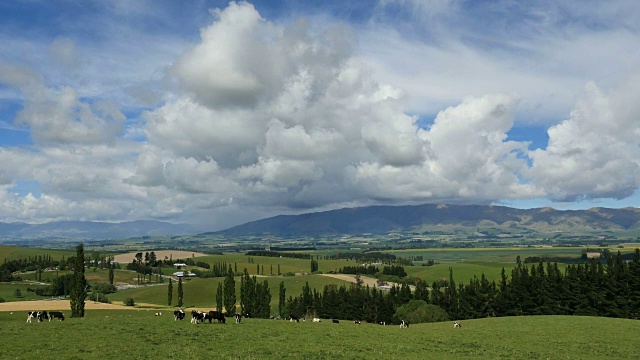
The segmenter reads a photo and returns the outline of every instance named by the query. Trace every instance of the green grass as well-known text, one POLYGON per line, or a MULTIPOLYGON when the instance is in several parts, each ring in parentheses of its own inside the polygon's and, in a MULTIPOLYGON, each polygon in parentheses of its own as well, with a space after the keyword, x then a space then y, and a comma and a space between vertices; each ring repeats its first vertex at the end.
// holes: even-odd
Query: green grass
POLYGON ((55 260, 61 260, 63 256, 66 258, 76 255, 76 252, 71 250, 56 250, 37 248, 29 248, 10 246, 0 246, 0 261, 9 260, 25 259, 26 258, 41 255, 49 255, 55 260))
MULTIPOLYGON (((277 275, 279 263, 281 273, 293 272, 294 273, 310 273, 310 260, 289 258, 254 256, 247 256, 243 254, 226 254, 224 255, 211 255, 194 258, 195 261, 201 261, 206 262, 212 265, 217 262, 225 262, 233 267, 237 265, 238 271, 242 272, 245 267, 251 276, 256 274, 258 264, 260 267, 260 274, 262 274, 262 269, 264 266, 264 275, 270 275, 273 268, 273 274, 277 275), (248 263, 250 257, 255 263, 248 263)), ((356 262, 345 260, 319 260, 319 271, 323 272, 332 271, 345 266, 353 266, 356 262)))
POLYGON ((550 257, 580 258, 583 248, 579 247, 569 247, 565 248, 555 247, 549 248, 471 248, 449 249, 422 249, 396 250, 386 251, 399 257, 423 256, 424 260, 435 260, 441 262, 455 262, 472 260, 477 261, 515 263, 518 254, 523 262, 529 256, 550 257))
MULTIPOLYGON (((309 286, 320 291, 328 284, 346 285, 350 284, 340 280, 318 275, 306 275, 308 276, 272 277, 259 277, 258 282, 268 281, 272 298, 271 303, 272 309, 277 308, 278 303, 279 285, 282 280, 285 284, 286 292, 286 296, 296 296, 301 294, 305 282, 309 282, 309 286)), ((215 295, 218 283, 223 283, 224 278, 211 278, 207 279, 193 278, 183 281, 184 301, 184 307, 202 307, 215 308, 215 295)), ((121 290, 116 293, 107 295, 114 303, 120 303, 127 298, 132 298, 138 303, 148 303, 163 306, 167 305, 167 298, 168 292, 167 288, 168 280, 163 285, 157 286, 148 286, 137 288, 121 290)), ((236 277, 236 293, 237 303, 240 304, 240 277, 236 277)), ((178 285, 175 281, 173 284, 173 305, 177 304, 177 289, 178 285)))
POLYGON ((168 314, 158 317, 153 316, 153 311, 109 310, 88 310, 84 319, 68 318, 64 321, 26 324, 26 313, 0 313, 2 357, 16 359, 81 359, 85 360, 117 358, 140 359, 202 359, 209 358, 234 359, 527 359, 640 359, 640 348, 636 345, 640 322, 631 320, 602 318, 549 316, 502 318, 462 321, 462 329, 452 329, 451 322, 427 324, 413 324, 407 329, 401 329, 397 326, 384 326, 365 324, 358 326, 346 321, 336 324, 325 321, 320 323, 251 319, 243 319, 242 324, 190 324, 188 320, 177 322, 168 314), (31 340, 36 340, 37 346, 27 346, 31 340))
POLYGON ((13 282, 11 283, 0 283, 0 298, 2 298, 7 302, 19 301, 36 300, 40 300, 48 298, 46 297, 42 297, 37 295, 33 292, 28 292, 26 288, 31 288, 33 289, 42 287, 46 288, 48 286, 42 285, 37 285, 21 282, 13 282), (15 297, 15 292, 16 288, 20 290, 22 297, 15 297))

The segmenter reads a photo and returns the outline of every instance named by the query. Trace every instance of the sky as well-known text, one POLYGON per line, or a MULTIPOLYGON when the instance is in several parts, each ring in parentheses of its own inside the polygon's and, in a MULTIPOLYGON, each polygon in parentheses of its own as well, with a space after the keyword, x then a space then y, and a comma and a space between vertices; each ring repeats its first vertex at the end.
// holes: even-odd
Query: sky
POLYGON ((40 223, 63 220, 104 221, 158 220, 199 225, 204 230, 216 230, 265 217, 359 206, 433 203, 498 205, 527 208, 587 209, 593 207, 639 207, 640 201, 640 52, 640 1, 393 0, 331 1, 257 0, 253 2, 153 0, 127 1, 18 0, 0 3, 0 154, 0 222, 40 223))

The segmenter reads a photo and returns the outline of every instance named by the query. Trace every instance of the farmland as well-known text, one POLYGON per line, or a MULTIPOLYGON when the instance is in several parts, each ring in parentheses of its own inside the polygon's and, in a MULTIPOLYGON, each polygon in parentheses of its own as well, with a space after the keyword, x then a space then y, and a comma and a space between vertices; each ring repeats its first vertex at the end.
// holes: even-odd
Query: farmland
POLYGON ((214 357, 226 359, 370 359, 374 358, 395 359, 477 359, 527 359, 538 358, 599 359, 604 358, 635 359, 640 357, 640 348, 634 345, 640 328, 640 322, 632 320, 586 317, 547 316, 508 318, 497 318, 463 321, 461 329, 453 329, 450 322, 411 325, 408 329, 401 329, 397 326, 384 326, 365 324, 358 326, 346 321, 336 324, 326 321, 319 323, 253 319, 243 319, 242 324, 190 324, 188 320, 177 322, 168 314, 158 317, 153 316, 154 311, 106 310, 88 310, 84 319, 67 319, 63 322, 25 323, 26 313, 0 312, 0 326, 3 330, 2 344, 3 354, 15 359, 99 359, 121 357, 144 359, 166 358, 199 359, 214 357), (37 338, 37 346, 26 346, 25 339, 37 338))

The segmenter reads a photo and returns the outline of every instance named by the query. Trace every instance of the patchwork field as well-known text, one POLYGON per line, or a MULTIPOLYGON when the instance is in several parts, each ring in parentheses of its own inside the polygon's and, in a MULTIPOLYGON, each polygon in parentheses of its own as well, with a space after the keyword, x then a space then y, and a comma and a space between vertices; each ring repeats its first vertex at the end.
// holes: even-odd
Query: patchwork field
POLYGON ((63 322, 56 321, 26 324, 26 313, 0 312, 2 357, 16 359, 81 359, 86 360, 112 358, 149 359, 203 359, 207 358, 244 359, 462 359, 640 359, 640 347, 635 345, 640 328, 640 321, 607 318, 550 316, 502 318, 462 321, 462 329, 453 329, 451 322, 424 324, 413 324, 407 329, 369 324, 355 325, 347 320, 336 324, 326 321, 319 323, 306 322, 294 323, 278 320, 244 319, 241 324, 190 324, 188 320, 176 322, 168 313, 156 318, 154 311, 138 310, 87 310, 85 319, 68 318, 63 322), (27 339, 37 339, 37 346, 27 346, 27 339))

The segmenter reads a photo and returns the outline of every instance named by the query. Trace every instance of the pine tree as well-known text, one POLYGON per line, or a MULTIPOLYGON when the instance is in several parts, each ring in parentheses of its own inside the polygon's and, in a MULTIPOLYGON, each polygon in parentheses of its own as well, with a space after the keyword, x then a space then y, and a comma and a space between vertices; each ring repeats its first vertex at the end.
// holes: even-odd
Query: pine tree
POLYGON ((228 315, 234 315, 236 311, 236 299, 235 284, 234 275, 232 271, 230 264, 228 271, 224 281, 224 306, 228 315))
POLYGON ((217 287, 216 294, 216 309, 218 312, 222 312, 223 306, 223 287, 221 282, 219 282, 217 287))
POLYGON ((168 306, 171 306, 172 302, 172 295, 173 287, 172 280, 173 279, 169 278, 168 291, 168 306))
POLYGON ((286 290, 285 285, 283 281, 281 281, 279 288, 279 308, 278 306, 280 318, 284 318, 286 315, 286 307, 285 309, 286 303, 286 290))
POLYGON ((73 284, 72 285, 70 297, 71 317, 84 317, 85 307, 85 300, 87 296, 87 289, 86 291, 87 284, 86 279, 84 274, 85 272, 84 264, 85 260, 84 256, 83 243, 80 243, 76 248, 77 253, 74 264, 73 284))
POLYGON ((178 295, 178 300, 177 307, 181 308, 183 305, 183 286, 182 277, 179 277, 178 286, 178 291, 177 289, 178 295))

